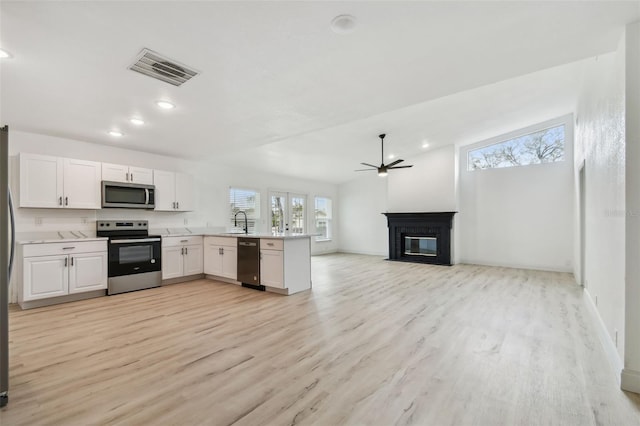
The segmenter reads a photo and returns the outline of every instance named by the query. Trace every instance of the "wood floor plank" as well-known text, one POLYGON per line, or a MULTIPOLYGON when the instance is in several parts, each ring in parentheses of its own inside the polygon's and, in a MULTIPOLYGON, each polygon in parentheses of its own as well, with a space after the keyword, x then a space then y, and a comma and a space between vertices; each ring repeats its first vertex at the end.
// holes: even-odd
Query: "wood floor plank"
POLYGON ((590 321, 581 290, 569 274, 467 265, 445 267, 384 261, 381 257, 339 254, 313 257, 313 290, 288 297, 246 289, 235 285, 204 280, 25 311, 12 307, 10 314, 10 404, 0 411, 0 425, 78 425, 101 424, 126 425, 225 425, 358 424, 379 425, 497 425, 534 424, 583 425, 640 425, 640 397, 620 391, 590 321))

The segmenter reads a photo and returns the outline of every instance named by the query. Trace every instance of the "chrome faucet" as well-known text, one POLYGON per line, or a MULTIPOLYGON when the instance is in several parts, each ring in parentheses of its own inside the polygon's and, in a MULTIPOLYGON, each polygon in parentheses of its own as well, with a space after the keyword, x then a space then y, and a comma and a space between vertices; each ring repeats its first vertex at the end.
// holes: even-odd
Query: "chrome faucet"
POLYGON ((248 221, 247 216, 245 211, 239 211, 235 213, 234 218, 234 226, 237 227, 237 215, 241 213, 244 214, 244 219, 245 223, 244 228, 244 233, 247 234, 248 234, 248 221))

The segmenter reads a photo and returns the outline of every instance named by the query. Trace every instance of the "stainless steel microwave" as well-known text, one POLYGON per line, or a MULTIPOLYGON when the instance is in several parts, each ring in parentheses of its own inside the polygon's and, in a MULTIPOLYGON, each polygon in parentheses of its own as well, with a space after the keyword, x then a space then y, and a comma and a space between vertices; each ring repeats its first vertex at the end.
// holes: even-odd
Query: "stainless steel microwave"
POLYGON ((151 209, 155 209, 155 186, 143 184, 127 183, 108 181, 102 181, 102 208, 130 208, 151 209))

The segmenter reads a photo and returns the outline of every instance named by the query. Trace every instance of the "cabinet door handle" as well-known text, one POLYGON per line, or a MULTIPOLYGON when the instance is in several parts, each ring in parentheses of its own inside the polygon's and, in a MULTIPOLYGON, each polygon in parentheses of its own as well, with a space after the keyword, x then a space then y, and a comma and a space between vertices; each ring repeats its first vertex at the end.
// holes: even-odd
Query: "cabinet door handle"
POLYGON ((126 176, 126 181, 129 181, 129 174, 127 171, 126 176))
POLYGON ((185 255, 188 255, 188 247, 185 247, 185 255))
POLYGON ((60 196, 59 199, 59 205, 62 206, 63 205, 62 200, 62 196, 60 196))
POLYGON ((133 177, 133 173, 130 173, 130 181, 133 182, 134 178, 133 177))
POLYGON ((68 206, 68 197, 65 197, 65 206, 68 206))
POLYGON ((179 209, 179 202, 176 202, 176 208, 179 209))
POLYGON ((61 249, 65 250, 69 250, 77 248, 74 246, 70 246, 68 247, 64 247, 61 249))
POLYGON ((181 255, 184 255, 184 248, 181 248, 181 255))
POLYGON ((67 267, 68 265, 68 258, 65 258, 64 261, 64 267, 67 267))
POLYGON ((176 206, 176 203, 174 202, 176 201, 172 202, 172 206, 175 210, 176 206))
POLYGON ((71 257, 71 266, 74 266, 74 259, 75 258, 71 257))
POLYGON ((183 243, 187 243, 188 241, 188 239, 184 239, 186 240, 182 240, 179 242, 183 243))

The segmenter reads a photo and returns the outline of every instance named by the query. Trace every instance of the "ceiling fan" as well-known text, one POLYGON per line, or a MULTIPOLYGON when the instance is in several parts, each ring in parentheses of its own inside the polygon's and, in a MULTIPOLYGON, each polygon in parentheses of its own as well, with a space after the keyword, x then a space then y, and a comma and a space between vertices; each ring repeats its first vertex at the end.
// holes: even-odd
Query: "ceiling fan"
POLYGON ((395 166, 405 160, 400 159, 396 160, 389 164, 385 165, 384 162, 384 139, 387 134, 380 134, 379 137, 381 140, 381 156, 382 158, 380 166, 376 166, 368 163, 361 163, 361 164, 372 168, 367 169, 359 169, 354 171, 371 171, 376 170, 379 176, 386 176, 388 171, 392 169, 407 168, 414 167, 411 165, 395 166))

